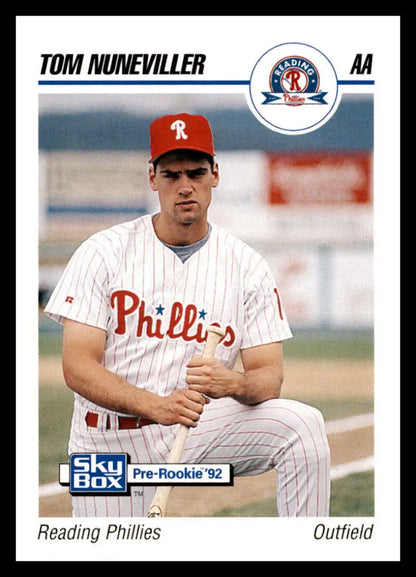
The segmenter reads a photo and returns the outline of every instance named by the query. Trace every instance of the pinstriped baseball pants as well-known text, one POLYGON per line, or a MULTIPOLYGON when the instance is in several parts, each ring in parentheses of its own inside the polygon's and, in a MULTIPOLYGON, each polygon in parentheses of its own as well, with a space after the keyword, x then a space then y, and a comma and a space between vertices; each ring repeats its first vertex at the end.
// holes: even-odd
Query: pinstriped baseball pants
MULTIPOLYGON (((212 400, 205 408, 197 427, 191 429, 184 451, 182 463, 212 463, 233 464, 234 476, 253 476, 275 469, 277 514, 281 517, 329 516, 330 484, 330 456, 323 418, 319 410, 303 403, 286 399, 274 399, 248 407, 230 398, 212 400)), ((84 430, 71 430, 69 452, 125 452, 129 454, 131 463, 161 463, 166 462, 178 426, 166 427, 156 424, 137 429, 124 431, 91 429, 85 425, 84 430)), ((86 496, 73 497, 73 515, 77 517, 145 517, 156 487, 140 487, 132 486, 130 496, 86 496)))

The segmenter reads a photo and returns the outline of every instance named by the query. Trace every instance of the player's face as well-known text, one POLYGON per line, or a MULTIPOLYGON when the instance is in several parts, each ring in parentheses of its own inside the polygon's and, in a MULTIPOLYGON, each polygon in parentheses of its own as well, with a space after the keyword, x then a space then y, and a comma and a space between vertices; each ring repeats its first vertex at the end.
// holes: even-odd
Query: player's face
POLYGON ((153 190, 158 192, 161 212, 164 217, 179 224, 188 225, 206 219, 207 211, 211 201, 212 189, 217 186, 219 181, 218 167, 215 163, 213 169, 206 159, 198 161, 168 157, 159 162, 155 171, 150 168, 150 184, 153 190))

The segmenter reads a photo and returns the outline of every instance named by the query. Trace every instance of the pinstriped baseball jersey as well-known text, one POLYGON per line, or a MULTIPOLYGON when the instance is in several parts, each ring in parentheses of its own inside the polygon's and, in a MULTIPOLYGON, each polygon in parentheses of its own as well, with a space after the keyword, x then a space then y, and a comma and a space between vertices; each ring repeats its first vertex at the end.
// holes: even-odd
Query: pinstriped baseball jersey
MULTIPOLYGON (((204 246, 183 263, 173 251, 160 242, 154 231, 151 214, 137 219, 97 233, 82 244, 70 261, 45 310, 46 314, 61 323, 64 317, 107 330, 107 340, 103 363, 110 370, 134 385, 161 395, 168 395, 176 388, 185 387, 185 365, 192 355, 203 352, 207 323, 217 323, 227 331, 215 355, 226 367, 233 368, 238 350, 289 338, 291 334, 272 274, 263 258, 243 242, 217 226, 212 226, 209 238, 204 246)), ((91 409, 97 408, 89 403, 91 409)))
MULTIPOLYGON (((155 236, 151 214, 95 234, 81 245, 68 264, 44 312, 60 323, 65 317, 106 330, 107 336, 102 364, 132 384, 160 395, 168 395, 176 388, 185 387, 186 363, 195 354, 204 352, 207 324, 218 323, 226 332, 216 351, 216 356, 225 366, 232 368, 239 350, 286 339, 292 336, 271 271, 262 257, 243 242, 219 227, 212 225, 206 242, 184 262, 155 236)), ((323 516, 329 513, 329 449, 322 416, 317 409, 286 399, 274 399, 248 406, 226 396, 206 405, 196 428, 191 430, 182 457, 183 462, 225 462, 234 465, 236 475, 255 475, 274 468, 277 473, 277 508, 281 516, 323 516)), ((164 426, 156 423, 130 430, 120 430, 117 415, 76 394, 68 452, 126 452, 134 463, 165 463, 180 425, 164 426), (99 416, 95 426, 89 426, 85 417, 90 411, 99 416)), ((156 487, 135 487, 128 496, 73 496, 73 516, 145 516, 156 487)))

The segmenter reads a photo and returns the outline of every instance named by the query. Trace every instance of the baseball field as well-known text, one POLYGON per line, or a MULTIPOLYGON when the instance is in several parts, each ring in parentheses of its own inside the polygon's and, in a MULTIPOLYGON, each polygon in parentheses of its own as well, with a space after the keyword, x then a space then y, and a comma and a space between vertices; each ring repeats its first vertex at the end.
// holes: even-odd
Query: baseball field
MULTIPOLYGON (((373 418, 374 400, 373 340, 371 334, 299 334, 285 344, 285 379, 282 396, 300 400, 320 408, 325 418, 331 451, 331 516, 374 516, 374 479, 373 462, 374 440, 373 418)), ((39 346, 39 517, 71 517, 70 495, 58 482, 58 464, 67 462, 67 441, 72 411, 72 394, 63 381, 60 360, 60 334, 40 335, 39 346)), ((276 516, 275 502, 274 471, 256 477, 236 478, 232 487, 177 487, 173 490, 168 512, 168 516, 232 516, 263 517, 276 516)))

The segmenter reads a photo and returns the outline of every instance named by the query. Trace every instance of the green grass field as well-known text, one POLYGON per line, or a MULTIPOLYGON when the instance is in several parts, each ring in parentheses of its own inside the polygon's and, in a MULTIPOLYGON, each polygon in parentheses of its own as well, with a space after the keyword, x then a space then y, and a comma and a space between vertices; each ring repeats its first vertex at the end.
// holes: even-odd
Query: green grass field
POLYGON ((40 483, 55 481, 57 476, 57 463, 64 463, 68 461, 67 446, 68 436, 72 414, 73 394, 68 388, 62 387, 44 386, 39 388, 39 463, 40 467, 39 478, 40 483))
MULTIPOLYGON (((67 442, 72 412, 73 393, 67 388, 44 385, 39 387, 39 459, 40 469, 39 480, 41 484, 57 480, 57 463, 67 462, 67 442)), ((331 339, 319 337, 315 339, 300 338, 297 343, 291 342, 285 350, 286 357, 297 358, 315 358, 372 359, 373 347, 371 335, 360 335, 348 340, 343 340, 337 336, 331 339)), ((373 472, 352 475, 332 482, 331 516, 374 516, 374 476, 373 472)), ((368 398, 354 400, 353 406, 349 400, 319 400, 319 407, 327 421, 350 415, 373 411, 373 400, 368 398)), ((217 512, 217 516, 240 516, 259 517, 275 516, 275 501, 267 500, 244 507, 217 512)), ((60 335, 41 335, 39 342, 39 354, 60 355, 60 335)), ((315 405, 312 397, 304 401, 315 405)))
MULTIPOLYGON (((344 478, 332 481, 331 494, 330 513, 332 517, 349 516, 355 516, 359 517, 374 516, 374 472, 364 472, 350 475, 344 478)), ((263 501, 236 508, 223 509, 212 516, 216 517, 276 517, 276 508, 275 499, 268 499, 263 501)))

